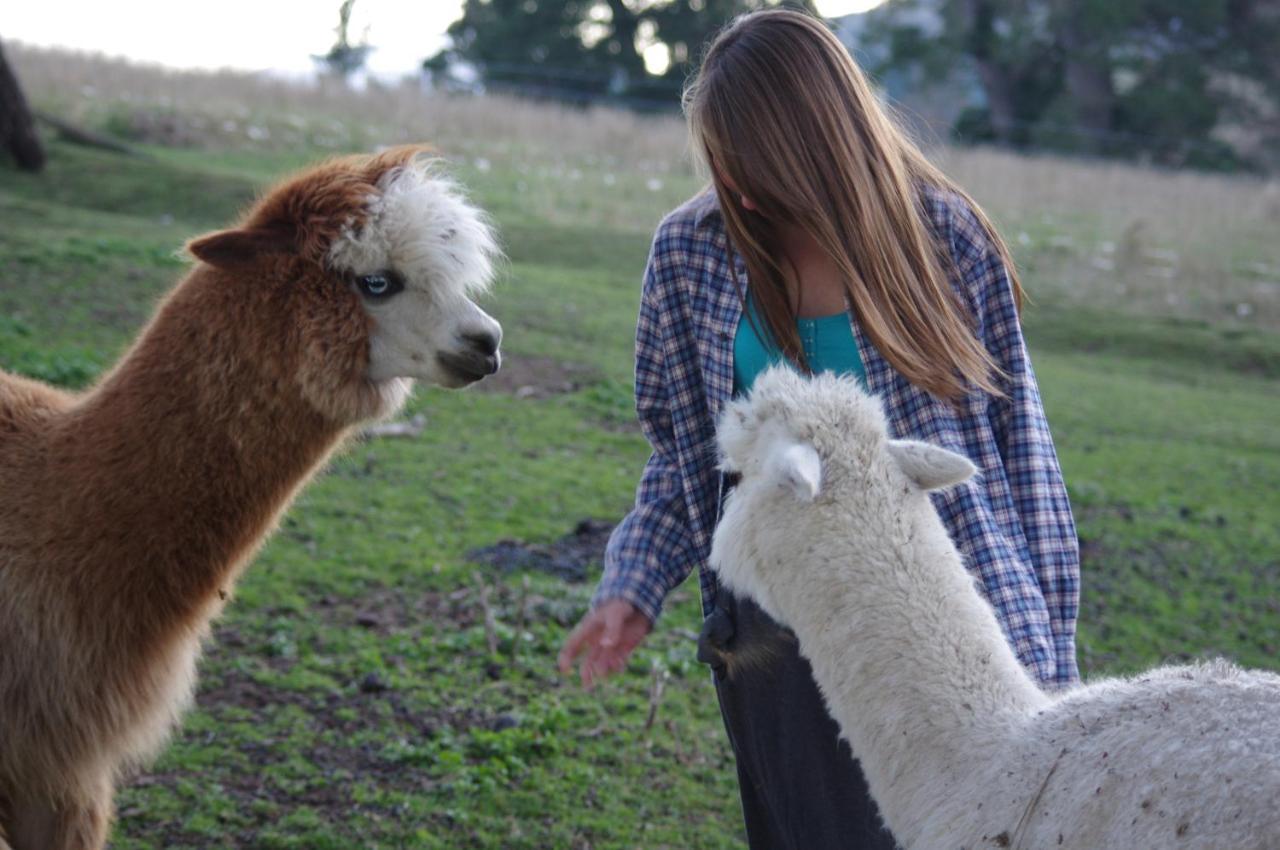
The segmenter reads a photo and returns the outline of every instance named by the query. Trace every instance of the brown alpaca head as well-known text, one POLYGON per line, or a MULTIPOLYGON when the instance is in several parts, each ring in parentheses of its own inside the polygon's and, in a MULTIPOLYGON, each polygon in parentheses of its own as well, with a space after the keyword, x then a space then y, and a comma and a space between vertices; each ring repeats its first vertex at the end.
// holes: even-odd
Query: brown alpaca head
POLYGON ((197 238, 187 248, 220 279, 216 285, 245 287, 275 326, 268 329, 269 347, 298 382, 304 395, 322 411, 342 420, 382 415, 403 401, 413 380, 456 389, 499 369, 501 326, 471 300, 490 284, 497 245, 483 214, 467 202, 456 184, 440 174, 426 148, 408 145, 371 156, 353 156, 330 161, 283 182, 254 205, 238 227, 197 238))

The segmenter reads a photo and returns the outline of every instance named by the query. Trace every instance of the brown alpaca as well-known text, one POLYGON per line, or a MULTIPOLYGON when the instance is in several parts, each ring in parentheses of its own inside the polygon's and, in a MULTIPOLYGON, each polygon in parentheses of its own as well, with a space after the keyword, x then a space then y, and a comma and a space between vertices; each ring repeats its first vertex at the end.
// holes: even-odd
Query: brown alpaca
POLYGON ((90 850, 104 846, 111 819, 114 785, 121 770, 156 753, 191 698, 199 648, 236 579, 300 487, 359 421, 388 414, 404 401, 413 378, 456 388, 497 370, 500 327, 467 297, 489 282, 495 243, 481 215, 461 198, 454 184, 434 174, 421 148, 398 148, 379 155, 331 161, 283 183, 252 208, 238 228, 198 238, 187 247, 199 262, 163 301, 148 326, 116 367, 90 392, 78 396, 0 372, 0 849, 90 850))

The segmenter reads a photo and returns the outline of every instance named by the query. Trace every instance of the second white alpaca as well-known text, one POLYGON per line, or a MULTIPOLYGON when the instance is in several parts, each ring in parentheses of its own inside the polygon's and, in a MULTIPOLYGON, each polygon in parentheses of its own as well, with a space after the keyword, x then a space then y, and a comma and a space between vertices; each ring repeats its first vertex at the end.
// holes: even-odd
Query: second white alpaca
POLYGON ((890 439, 881 406, 852 380, 826 375, 808 379, 777 367, 759 378, 749 399, 731 403, 721 419, 718 437, 724 467, 741 475, 714 539, 711 564, 729 590, 755 599, 766 612, 795 631, 831 711, 861 762, 887 826, 906 850, 975 850, 986 847, 1060 850, 1273 850, 1280 847, 1280 676, 1219 663, 1161 668, 1133 678, 1101 680, 1052 697, 1041 691, 1016 660, 988 603, 981 597, 929 499, 928 491, 963 484, 976 470, 966 458, 930 444, 890 439))

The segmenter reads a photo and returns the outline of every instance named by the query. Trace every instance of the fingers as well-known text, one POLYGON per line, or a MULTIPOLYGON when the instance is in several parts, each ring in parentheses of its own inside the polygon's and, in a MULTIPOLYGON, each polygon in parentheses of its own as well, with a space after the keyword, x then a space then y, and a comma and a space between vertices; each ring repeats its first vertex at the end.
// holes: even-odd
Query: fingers
POLYGON ((580 671, 580 676, 583 686, 589 689, 612 673, 616 673, 624 668, 629 653, 620 650, 603 648, 596 646, 582 664, 580 671))
POLYGON ((575 662, 582 656, 579 672, 582 685, 588 688, 609 673, 619 668, 616 648, 621 630, 622 615, 615 606, 606 605, 585 615, 567 639, 558 657, 558 666, 561 674, 569 674, 575 662))
POLYGON ((612 649, 618 646, 621 636, 624 622, 627 612, 625 605, 606 604, 599 610, 603 617, 603 632, 599 644, 602 648, 612 649))
POLYGON ((590 690, 597 681, 624 668, 632 652, 648 631, 648 623, 641 618, 633 605, 620 600, 612 600, 587 614, 567 638, 558 658, 558 665, 562 674, 568 674, 581 655, 579 674, 582 685, 590 690), (643 621, 639 625, 633 621, 638 618, 643 621))
POLYGON ((598 644, 594 644, 590 649, 580 665, 579 670, 580 682, 584 688, 591 689, 597 681, 603 678, 605 674, 604 664, 602 658, 602 651, 598 644))
POLYGON ((558 657, 558 666, 561 673, 565 674, 569 673, 577 657, 586 649, 589 637, 599 629, 597 612, 589 612, 577 625, 566 640, 558 657))

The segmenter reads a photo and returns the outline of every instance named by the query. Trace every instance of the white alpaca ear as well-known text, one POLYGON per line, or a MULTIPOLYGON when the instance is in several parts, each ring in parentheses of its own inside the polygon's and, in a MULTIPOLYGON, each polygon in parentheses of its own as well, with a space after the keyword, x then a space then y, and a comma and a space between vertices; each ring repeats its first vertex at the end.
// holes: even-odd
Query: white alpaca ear
POLYGON ((968 458, 946 449, 925 442, 912 440, 891 440, 888 444, 888 450, 905 474, 921 488, 926 491, 942 489, 964 482, 977 472, 977 468, 968 458))
POLYGON ((774 467, 780 485, 792 490, 797 497, 803 501, 813 501, 820 493, 822 473, 820 458, 812 445, 793 443, 779 450, 775 456, 774 467))

